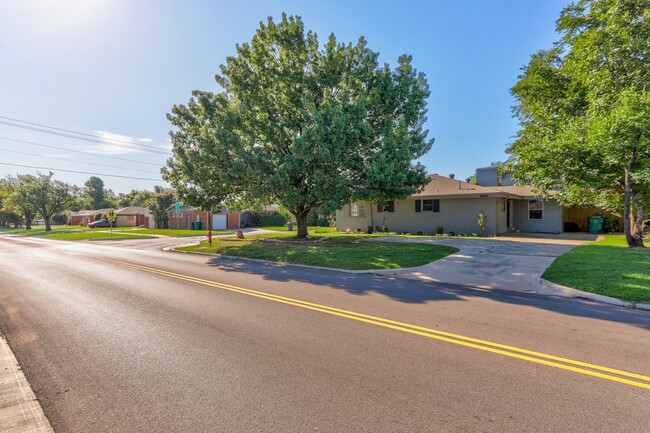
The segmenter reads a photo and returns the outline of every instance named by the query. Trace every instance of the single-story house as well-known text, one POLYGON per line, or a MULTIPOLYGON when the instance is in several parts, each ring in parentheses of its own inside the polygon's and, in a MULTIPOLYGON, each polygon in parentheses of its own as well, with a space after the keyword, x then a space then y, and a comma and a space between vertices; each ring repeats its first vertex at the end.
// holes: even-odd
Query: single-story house
MULTIPOLYGON (((136 206, 130 206, 115 210, 117 217, 115 223, 115 227, 132 227, 143 226, 147 228, 155 228, 155 223, 152 214, 148 208, 136 206)), ((101 215, 101 219, 110 209, 105 207, 105 209, 72 211, 67 212, 67 225, 86 225, 96 220, 96 215, 101 215)))
POLYGON ((169 228, 174 229, 193 229, 194 222, 201 222, 201 229, 208 229, 208 220, 211 219, 212 230, 240 229, 240 215, 238 211, 233 211, 229 210, 224 207, 210 212, 197 209, 193 207, 181 207, 177 209, 173 205, 168 209, 169 215, 169 228))
POLYGON ((500 176, 495 166, 477 169, 475 184, 436 174, 429 175, 431 180, 421 192, 400 201, 392 201, 382 204, 373 204, 361 201, 348 204, 336 212, 336 226, 338 231, 357 231, 366 232, 386 228, 392 232, 435 234, 440 232, 462 234, 479 234, 478 215, 482 212, 485 216, 485 235, 496 235, 516 231, 524 232, 555 233, 563 232, 567 213, 565 208, 552 198, 545 200, 535 195, 530 186, 516 186, 508 174, 500 176))
POLYGON ((68 211, 66 217, 67 215, 67 225, 86 225, 96 220, 96 215, 103 215, 110 210, 108 207, 104 209, 90 210, 68 211))
POLYGON ((142 226, 151 229, 155 228, 155 222, 153 216, 148 208, 136 206, 130 206, 116 210, 117 217, 115 222, 117 227, 142 226))

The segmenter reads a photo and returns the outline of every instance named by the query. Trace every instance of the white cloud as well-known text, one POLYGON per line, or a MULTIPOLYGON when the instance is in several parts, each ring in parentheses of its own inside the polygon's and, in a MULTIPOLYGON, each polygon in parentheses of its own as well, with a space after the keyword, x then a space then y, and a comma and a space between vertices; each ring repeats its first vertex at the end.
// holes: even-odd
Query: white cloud
POLYGON ((85 150, 97 154, 108 155, 142 153, 145 151, 136 144, 140 139, 106 131, 96 130, 95 134, 100 137, 103 143, 90 146, 85 150))
POLYGON ((171 151, 173 148, 172 144, 169 142, 162 144, 158 146, 159 148, 167 151, 171 151))
POLYGON ((150 143, 154 141, 150 138, 138 138, 138 141, 144 143, 150 143))

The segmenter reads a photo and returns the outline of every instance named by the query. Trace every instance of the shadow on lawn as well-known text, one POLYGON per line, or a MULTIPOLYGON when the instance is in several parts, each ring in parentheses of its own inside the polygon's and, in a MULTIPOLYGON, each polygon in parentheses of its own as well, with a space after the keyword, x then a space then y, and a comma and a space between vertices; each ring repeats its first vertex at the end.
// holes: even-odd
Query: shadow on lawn
POLYGON ((371 293, 379 293, 395 301, 415 304, 450 300, 463 301, 467 298, 483 298, 510 304, 538 308, 562 314, 635 325, 650 330, 650 312, 629 309, 582 299, 521 293, 499 290, 483 290, 445 283, 427 283, 375 275, 342 273, 335 271, 302 268, 298 267, 240 261, 220 258, 210 258, 207 263, 221 271, 254 274, 270 281, 290 281, 321 285, 361 296, 371 293))

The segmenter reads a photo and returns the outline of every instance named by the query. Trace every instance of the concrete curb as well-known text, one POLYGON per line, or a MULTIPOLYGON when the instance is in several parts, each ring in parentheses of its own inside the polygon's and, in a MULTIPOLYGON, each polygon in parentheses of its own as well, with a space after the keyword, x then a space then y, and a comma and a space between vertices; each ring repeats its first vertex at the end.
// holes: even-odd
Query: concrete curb
MULTIPOLYGON (((187 243, 163 248, 163 250, 179 253, 203 255, 237 261, 260 263, 273 266, 293 267, 323 271, 351 274, 362 274, 395 278, 428 283, 433 281, 421 278, 414 279, 399 274, 403 273, 418 271, 419 267, 374 270, 351 270, 331 268, 309 265, 297 264, 234 256, 223 255, 214 253, 209 253, 194 251, 185 251, 176 249, 181 247, 195 245, 195 243, 187 243)), ((544 296, 558 296, 572 298, 580 298, 617 306, 633 309, 650 311, 650 304, 642 303, 636 303, 602 295, 582 291, 572 288, 553 283, 547 280, 541 279, 536 284, 540 290, 520 291, 511 290, 504 288, 497 289, 515 293, 536 294, 544 296)), ((482 287, 478 287, 463 285, 463 286, 483 291, 490 290, 482 287)))
POLYGON ((4 336, 0 336, 0 425, 3 433, 50 433, 54 432, 39 403, 36 398, 4 336))
POLYGON ((633 309, 650 311, 650 304, 646 303, 637 303, 603 295, 587 292, 566 286, 560 285, 544 279, 541 279, 540 283, 541 287, 557 293, 549 293, 549 295, 555 295, 569 297, 580 298, 608 304, 633 309))

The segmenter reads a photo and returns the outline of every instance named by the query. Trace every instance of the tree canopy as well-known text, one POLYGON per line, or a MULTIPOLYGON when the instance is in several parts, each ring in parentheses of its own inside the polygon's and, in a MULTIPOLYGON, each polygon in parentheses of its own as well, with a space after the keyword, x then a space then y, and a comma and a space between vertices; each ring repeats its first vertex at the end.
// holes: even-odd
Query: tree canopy
POLYGON ((11 179, 13 190, 9 198, 13 202, 15 207, 22 210, 29 229, 29 224, 36 213, 40 214, 44 220, 46 232, 51 230, 51 217, 64 209, 75 200, 72 188, 69 184, 52 179, 53 173, 46 174, 48 175, 39 174, 35 176, 31 175, 19 175, 15 178, 11 179))
POLYGON ((535 53, 524 68, 512 92, 516 99, 514 110, 522 128, 508 151, 511 155, 509 163, 518 181, 529 182, 541 193, 554 192, 554 196, 566 205, 592 204, 624 214, 625 231, 629 246, 643 246, 644 207, 650 204, 650 81, 650 0, 580 0, 564 9, 557 22, 557 30, 561 37, 553 48, 535 53))
POLYGON ((396 69, 378 63, 378 54, 368 48, 363 37, 355 44, 339 44, 332 33, 322 48, 315 33, 305 30, 301 18, 284 16, 277 24, 270 17, 266 24, 262 23, 250 42, 236 46, 236 56, 228 57, 216 79, 223 91, 216 93, 196 90, 187 105, 175 105, 168 117, 177 130, 170 133, 173 146, 173 154, 163 175, 177 190, 184 203, 208 209, 223 203, 278 203, 289 209, 298 222, 298 237, 307 236, 307 215, 313 208, 338 209, 351 200, 381 201, 405 198, 423 187, 428 181, 424 167, 412 162, 428 151, 432 144, 423 128, 429 91, 425 77, 411 66, 411 56, 401 55, 396 69))

